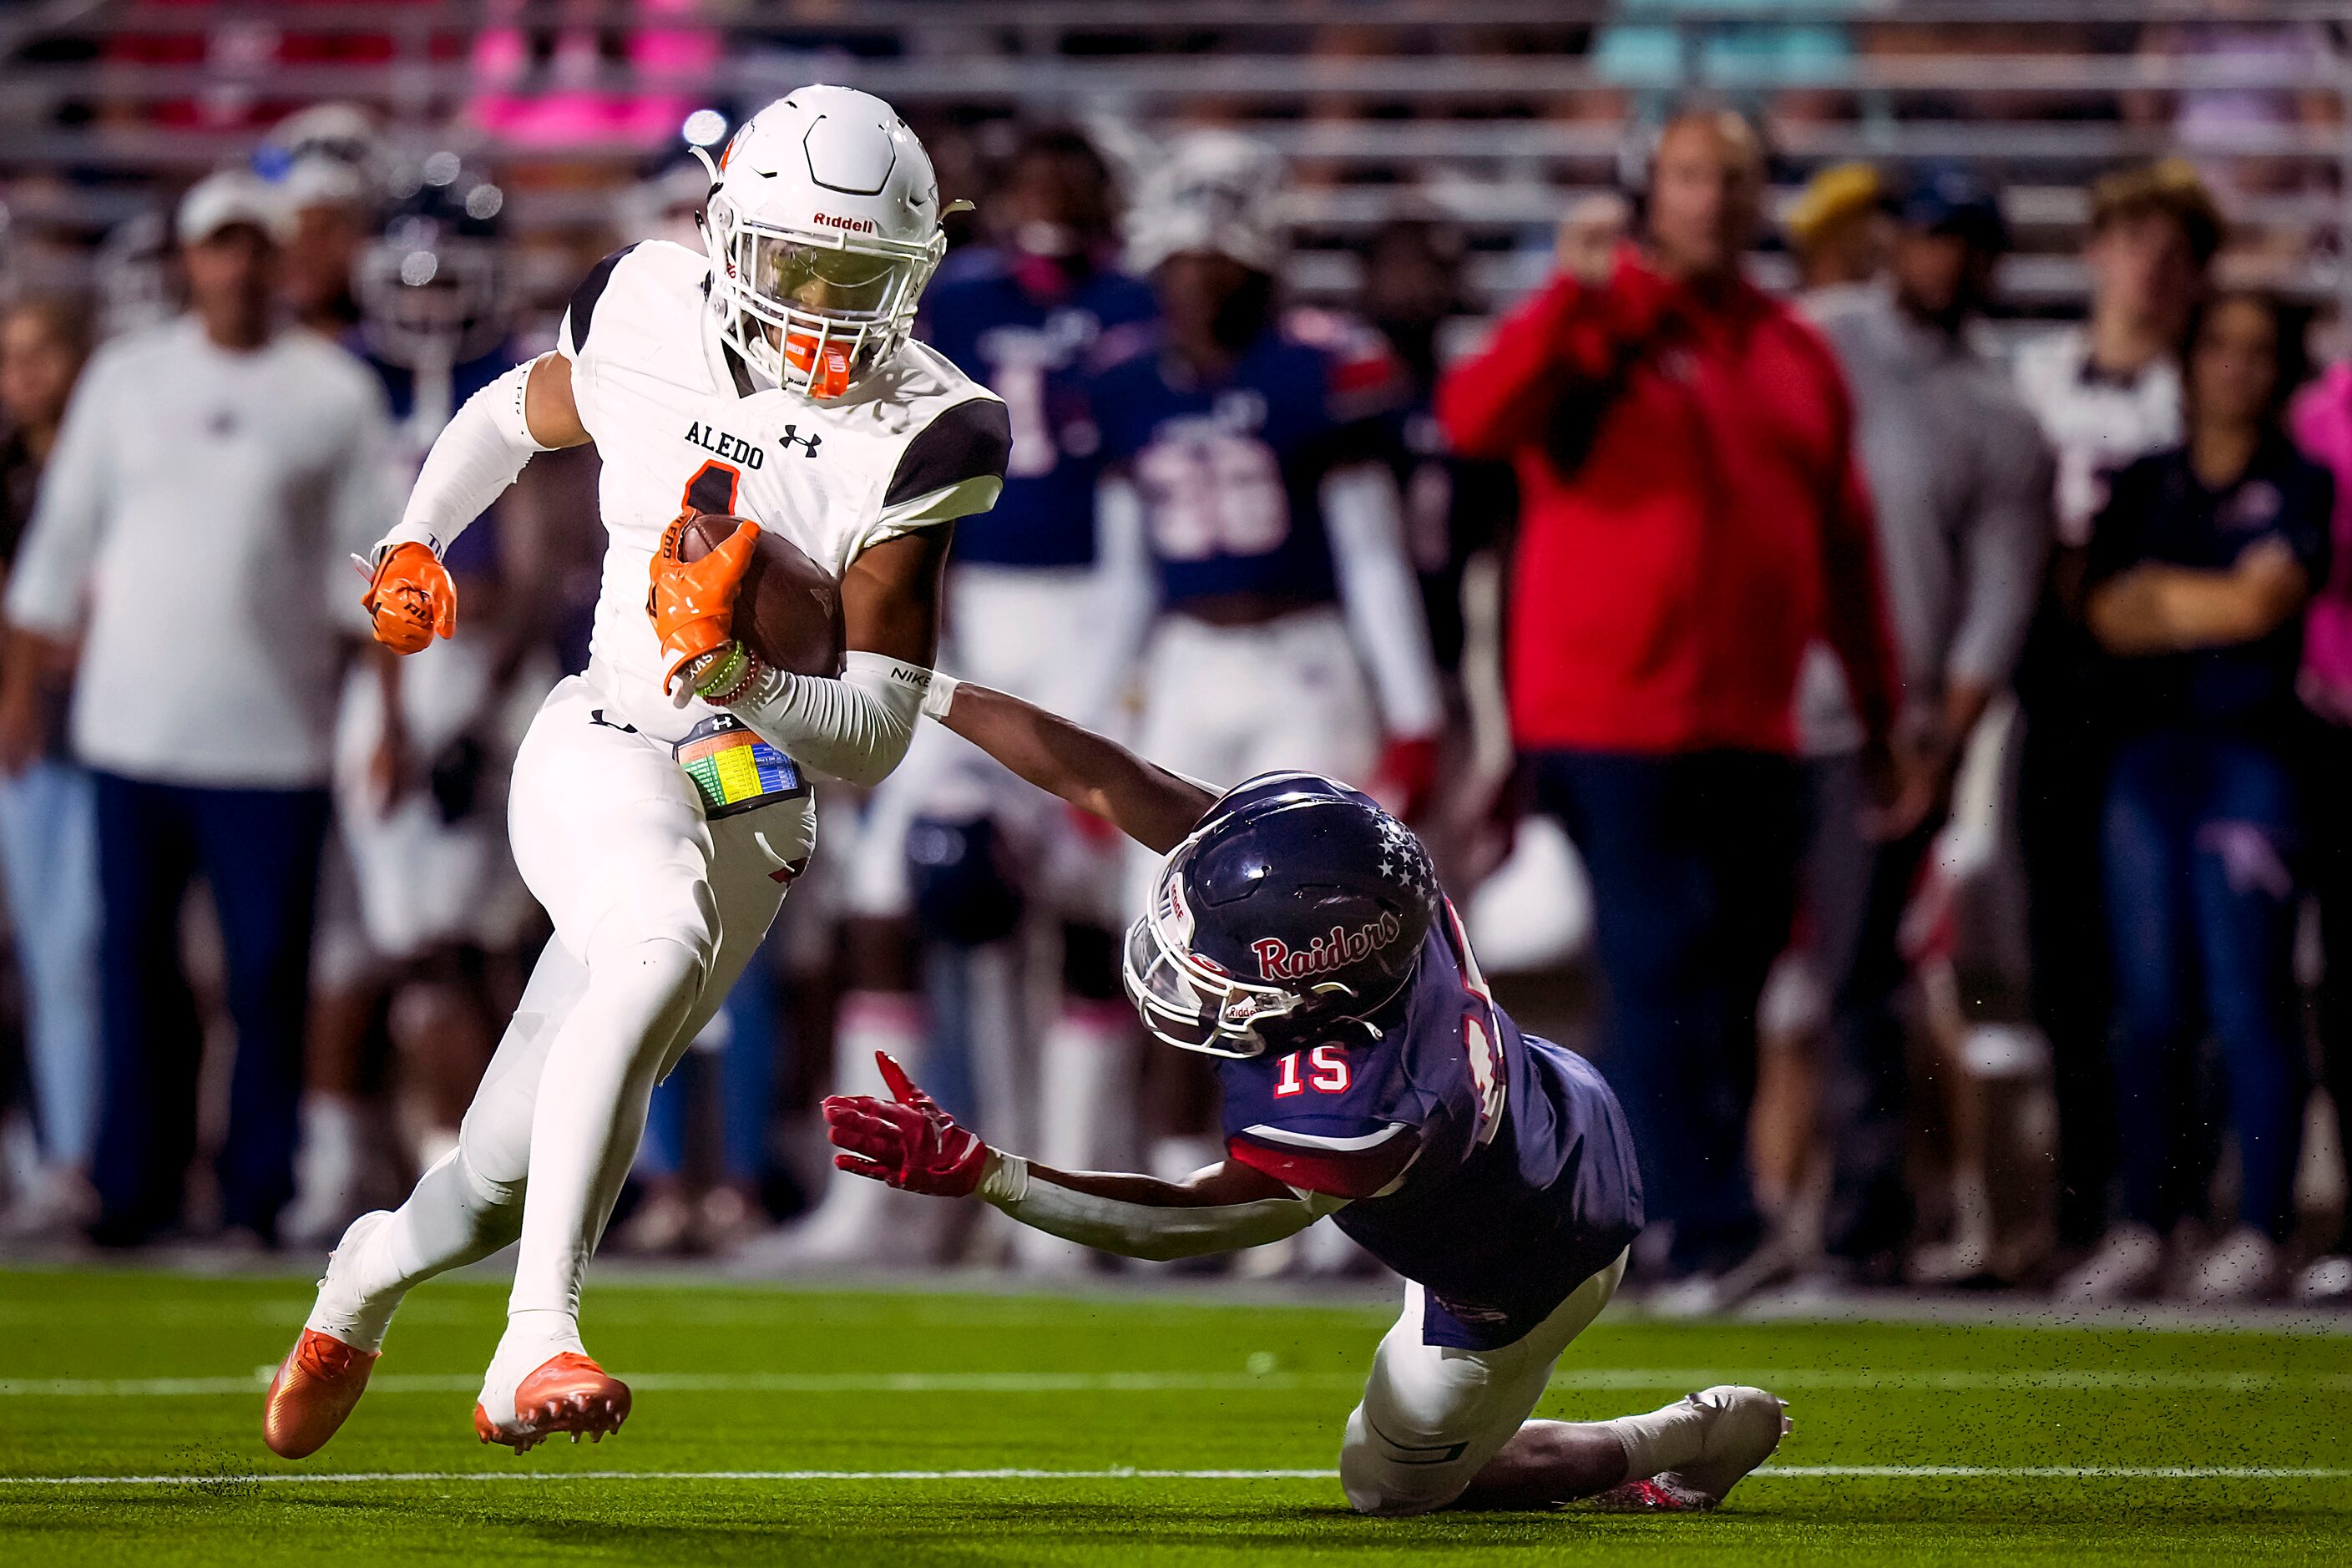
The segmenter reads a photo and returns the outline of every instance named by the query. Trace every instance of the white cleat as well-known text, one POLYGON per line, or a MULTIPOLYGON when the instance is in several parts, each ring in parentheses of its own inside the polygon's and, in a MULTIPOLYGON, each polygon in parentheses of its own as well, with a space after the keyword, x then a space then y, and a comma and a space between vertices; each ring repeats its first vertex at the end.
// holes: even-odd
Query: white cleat
POLYGON ((2235 1228, 2200 1261, 2191 1294, 2200 1305, 2216 1307, 2268 1300, 2281 1293, 2284 1275, 2280 1247, 2260 1230, 2243 1226, 2235 1228))
POLYGON ((1646 1512, 1708 1511, 1719 1507, 1733 1488, 1775 1452, 1781 1438, 1790 1430, 1786 1403, 1762 1389, 1738 1385, 1719 1385, 1685 1396, 1685 1404, 1702 1412, 1706 1424, 1699 1458, 1676 1470, 1629 1480, 1592 1500, 1592 1507, 1607 1511, 1646 1512))
POLYGON ((2090 1258, 2059 1281, 2053 1293, 2060 1300, 2089 1303, 2116 1302, 2146 1299, 2155 1293, 2162 1279, 2165 1249, 2162 1237, 2148 1226, 2126 1223, 2111 1227, 2090 1258))

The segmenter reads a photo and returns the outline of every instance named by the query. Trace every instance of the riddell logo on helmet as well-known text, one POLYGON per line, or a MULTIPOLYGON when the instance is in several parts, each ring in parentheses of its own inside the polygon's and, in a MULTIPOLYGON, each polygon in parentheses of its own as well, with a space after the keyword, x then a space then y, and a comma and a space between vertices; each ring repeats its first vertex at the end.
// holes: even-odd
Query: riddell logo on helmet
POLYGON ((817 225, 850 232, 871 234, 877 232, 877 225, 869 219, 836 216, 821 213, 814 214, 813 221, 817 225))
POLYGON ((1351 932, 1335 926, 1327 936, 1318 936, 1306 950, 1294 952, 1279 938, 1261 938, 1252 942, 1252 952, 1259 963, 1262 979, 1290 980, 1328 973, 1363 959, 1394 942, 1402 934, 1402 922, 1394 911, 1384 912, 1380 921, 1351 932))

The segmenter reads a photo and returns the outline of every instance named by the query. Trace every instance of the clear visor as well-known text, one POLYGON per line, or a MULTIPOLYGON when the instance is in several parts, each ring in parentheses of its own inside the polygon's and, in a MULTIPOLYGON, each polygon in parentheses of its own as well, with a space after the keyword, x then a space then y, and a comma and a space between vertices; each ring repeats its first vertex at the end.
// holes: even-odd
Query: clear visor
POLYGON ((860 249, 838 248, 785 237, 755 233, 748 235, 743 271, 754 297, 783 314, 808 314, 852 324, 887 320, 898 310, 908 285, 922 264, 916 258, 884 255, 860 249))
POLYGON ((1134 922, 1127 936, 1122 969, 1125 986, 1148 1030, 1158 1039, 1179 1047, 1232 1058, 1255 1058, 1267 1047, 1257 1026, 1295 1011, 1304 999, 1281 988, 1252 984, 1215 973, 1164 940, 1149 914, 1134 922))

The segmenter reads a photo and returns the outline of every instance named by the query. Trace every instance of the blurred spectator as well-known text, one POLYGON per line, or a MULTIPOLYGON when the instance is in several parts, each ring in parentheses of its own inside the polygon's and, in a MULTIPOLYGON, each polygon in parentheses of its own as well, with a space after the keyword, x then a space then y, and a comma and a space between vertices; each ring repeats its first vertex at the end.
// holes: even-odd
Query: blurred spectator
POLYGON ((2016 682, 2026 721, 2020 763, 2018 811, 2026 876, 2032 1016, 2053 1047, 2059 1112, 2059 1237, 2068 1247, 2088 1247, 2104 1228, 2114 1153, 2106 1062, 2108 990, 2099 850, 2108 742, 2101 674, 2107 662, 2079 623, 2083 550, 2115 470, 2179 438, 2179 342, 2222 238, 2220 216, 2200 182, 2186 165, 2170 162, 2114 174, 2095 186, 2084 257, 2092 288, 2088 322, 2030 345, 2019 354, 2019 387, 2054 450, 2056 555, 2016 682))
POLYGON ((2113 1067, 2123 1186, 2119 1219, 2092 1258, 2061 1284, 2067 1297, 2121 1300, 2153 1290, 2163 1275, 2166 1236, 2195 1202, 2206 1162, 2194 1156, 2188 1125, 2201 1110, 2194 1057, 2207 1029, 2217 1042, 2241 1166, 2237 1226, 2197 1268, 2196 1294, 2215 1303, 2268 1296, 2280 1285, 2281 1247, 2291 1232, 2303 1103, 2301 1018, 2293 965, 2302 813, 2292 762, 2304 604, 2326 574, 2333 481, 2287 440, 2282 416, 2303 372, 2303 319, 2268 297, 2231 293, 2202 309, 2191 327, 2185 367, 2187 442, 2140 460, 2117 476, 2089 546, 2087 621, 2118 665, 2109 681, 2116 742, 2104 819, 2110 937, 2118 1002, 2113 1067))
POLYGON ((1864 739, 1833 659, 1817 647, 1808 665, 1800 704, 1811 828, 1805 889, 1819 977, 1828 995, 1834 1063, 1825 1080, 1826 1127, 1833 1142, 1832 1184, 1824 1240, 1832 1268, 1869 1284, 1897 1283, 1913 1207, 1905 1178, 1907 1044, 1894 1003, 1905 973, 1897 931, 1928 846, 1947 813, 1955 769, 1990 699, 2006 685, 2034 607, 2048 545, 2051 468, 2037 428, 2000 368, 1968 338, 2008 238, 1996 193, 1963 170, 1949 168, 1925 173, 1898 204, 1888 288, 1836 291, 1815 305, 1815 319, 1838 352, 1853 395, 1858 447, 1875 511, 1879 555, 1903 660, 1905 707, 1897 738, 1925 791, 1924 812, 1889 834, 1861 831, 1866 788, 1858 748, 1864 739))
MULTIPOLYGON (((2329 468, 2336 482, 2329 571, 2307 615, 2300 691, 2313 716, 2304 761, 2308 847, 2307 881, 2317 901, 2324 962, 2316 1010, 2324 1077, 2336 1118, 2338 1151, 2352 1151, 2352 814, 2343 805, 2352 801, 2352 364, 2338 363, 2299 395, 2292 410, 2291 428, 2303 452, 2329 468)), ((2296 1295, 2305 1300, 2352 1300, 2352 1205, 2347 1205, 2339 1232, 2298 1279, 2296 1295)))
POLYGON ((1798 267, 1798 290, 1801 298, 1815 301, 1827 290, 1849 289, 1876 279, 1885 266, 1891 240, 1885 182, 1876 169, 1867 163, 1843 163, 1822 170, 1810 180, 1782 217, 1782 226, 1798 267))
POLYGON ((356 327, 361 315, 353 286, 354 261, 372 230, 383 169, 376 130, 366 111, 353 105, 327 102, 291 116, 276 128, 254 161, 259 171, 280 184, 294 217, 295 230, 282 262, 286 297, 299 324, 332 337, 356 327))
MULTIPOLYGON (((97 771, 105 1098, 96 1163, 102 1242, 135 1243, 174 1223, 194 1142, 199 1032, 179 955, 179 912, 190 880, 201 871, 212 889, 225 941, 228 1004, 238 1038, 228 1134, 218 1164, 226 1224, 268 1241, 291 1186, 313 889, 326 816, 330 738, 345 637, 364 631, 348 562, 392 519, 381 396, 357 363, 308 332, 279 331, 271 318, 280 247, 292 227, 277 192, 252 174, 223 172, 200 182, 182 202, 178 227, 193 308, 188 318, 108 344, 78 386, 7 593, 8 618, 28 637, 83 646, 70 726, 76 752, 97 771)), ((20 703, 7 713, 12 736, 39 721, 20 703)))
MULTIPOLYGON (((27 721, 0 728, 0 872, 26 992, 26 1045, 46 1189, 27 1195, 7 1217, 12 1231, 43 1230, 70 1220, 85 1208, 100 1085, 96 959, 99 918, 92 784, 65 745, 64 719, 70 669, 37 638, 15 638, 0 664, 0 705, 22 707, 27 721)), ((88 327, 77 312, 53 302, 27 301, 0 315, 0 565, 12 565, 23 541, 73 387, 89 351, 88 327)))
POLYGON ((1403 502, 1406 548, 1422 584, 1433 655, 1442 672, 1458 672, 1465 633, 1462 589, 1465 566, 1471 556, 1493 546, 1517 510, 1515 483, 1507 464, 1460 459, 1451 453, 1434 413, 1442 331, 1453 318, 1466 311, 1461 279, 1467 249, 1458 230, 1428 219, 1394 219, 1375 231, 1367 242, 1361 313, 1381 334, 1402 368, 1407 390, 1403 405, 1393 417, 1394 436, 1389 449, 1403 502))
POLYGON ((1515 459, 1524 501, 1510 610, 1508 663, 1515 737, 1534 763, 1538 804, 1563 820, 1587 860, 1598 906, 1597 954, 1608 992, 1604 1060, 1637 1131, 1651 1215, 1660 1223, 1669 1275, 1727 1276, 1699 1296, 1759 1283, 1772 1265, 1745 1168, 1745 1125, 1755 1066, 1757 993, 1789 933, 1798 836, 1791 700, 1805 646, 1822 635, 1845 662, 1875 800, 1893 804, 1891 740, 1900 675, 1877 577, 1871 521, 1854 462, 1848 396, 1831 351, 1812 329, 1743 279, 1739 261, 1759 227, 1764 162, 1753 132, 1734 115, 1700 111, 1677 118, 1658 142, 1647 204, 1648 257, 1622 256, 1606 277, 1559 276, 1499 325, 1488 349, 1454 369, 1440 387, 1439 414, 1461 453, 1515 459))

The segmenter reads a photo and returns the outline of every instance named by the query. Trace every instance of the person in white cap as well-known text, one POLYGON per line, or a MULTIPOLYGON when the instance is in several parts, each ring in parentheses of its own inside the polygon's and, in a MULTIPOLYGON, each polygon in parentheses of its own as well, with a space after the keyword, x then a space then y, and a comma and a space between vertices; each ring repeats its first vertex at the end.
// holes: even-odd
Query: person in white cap
POLYGON ((292 1188, 311 920, 341 671, 365 636, 347 560, 394 514, 383 397, 360 363, 315 335, 282 327, 274 307, 278 259, 291 224, 276 189, 250 173, 223 171, 192 187, 178 208, 178 243, 192 306, 186 315, 106 343, 77 386, 5 596, 6 617, 30 637, 80 647, 70 731, 75 752, 95 771, 102 922, 100 964, 105 1085, 96 1163, 100 1243, 134 1245, 180 1223, 183 1177, 194 1147, 199 1027, 179 958, 178 913, 191 879, 201 873, 217 903, 237 1046, 228 1132, 217 1163, 226 1226, 268 1244, 292 1188))
POLYGON ((1003 403, 909 335, 919 300, 946 247, 937 181, 922 145, 887 103, 848 89, 800 89, 744 123, 710 173, 705 254, 654 239, 607 257, 572 295, 552 352, 495 379, 455 414, 425 462, 404 517, 371 554, 376 637, 404 654, 454 632, 459 609, 444 548, 513 482, 535 451, 594 443, 602 458, 600 510, 609 539, 588 668, 557 686, 532 723, 514 768, 509 828, 517 866, 555 927, 452 1149, 395 1212, 362 1215, 336 1247, 309 1320, 265 1399, 264 1436, 280 1457, 303 1458, 329 1441, 361 1397, 394 1311, 413 1286, 520 1239, 507 1325, 473 1409, 476 1434, 521 1452, 558 1432, 602 1437, 628 1415, 631 1392, 586 1354, 578 1322, 581 1288, 645 1126, 650 1093, 727 995, 815 846, 811 772, 871 786, 904 756, 932 675, 940 575, 954 519, 989 509, 1000 489, 1012 436, 1003 403), (770 669, 732 636, 733 599, 761 529, 773 529, 838 578, 845 659, 839 678, 770 669), (698 513, 729 519, 732 535, 698 561, 683 560, 683 526, 698 513))

